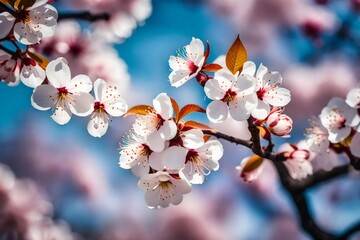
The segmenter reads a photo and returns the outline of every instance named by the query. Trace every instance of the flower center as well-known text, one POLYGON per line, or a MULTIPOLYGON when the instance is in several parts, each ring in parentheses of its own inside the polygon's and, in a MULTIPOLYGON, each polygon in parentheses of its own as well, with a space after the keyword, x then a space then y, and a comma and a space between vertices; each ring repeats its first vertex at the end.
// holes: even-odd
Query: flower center
POLYGON ((260 88, 256 93, 259 100, 263 100, 264 96, 267 91, 265 88, 260 88))
POLYGON ((170 180, 166 180, 168 181, 162 181, 159 183, 159 187, 163 189, 167 189, 171 188, 172 184, 170 180))
POLYGON ((142 144, 142 148, 139 154, 142 156, 149 156, 152 152, 152 151, 146 144, 142 144))
POLYGON ((31 23, 31 19, 29 13, 29 11, 25 10, 21 10, 23 11, 20 11, 18 16, 19 16, 20 21, 21 21, 25 24, 29 24, 31 23))
POLYGON ((69 92, 68 91, 66 88, 67 87, 64 87, 56 89, 58 90, 58 98, 59 100, 63 100, 66 99, 67 96, 69 92))
POLYGON ((332 113, 329 117, 329 124, 331 128, 336 128, 340 129, 345 128, 346 119, 343 116, 339 111, 339 109, 335 108, 332 113))
POLYGON ((189 161, 197 165, 202 165, 201 162, 201 160, 199 156, 198 152, 197 152, 194 150, 189 150, 186 156, 186 160, 185 164, 186 163, 189 161))
POLYGON ((162 125, 163 125, 165 121, 161 116, 162 115, 158 114, 156 116, 157 119, 156 128, 158 131, 162 125))
POLYGON ((94 111, 96 112, 100 112, 98 113, 105 112, 106 114, 105 106, 104 104, 97 101, 97 102, 94 103, 94 111))
POLYGON ((190 75, 191 75, 197 72, 197 71, 199 67, 195 65, 195 63, 188 59, 187 62, 188 60, 188 68, 190 72, 189 76, 190 75))
POLYGON ((234 91, 230 89, 228 89, 223 98, 224 99, 220 99, 224 102, 228 103, 236 99, 237 93, 234 91))

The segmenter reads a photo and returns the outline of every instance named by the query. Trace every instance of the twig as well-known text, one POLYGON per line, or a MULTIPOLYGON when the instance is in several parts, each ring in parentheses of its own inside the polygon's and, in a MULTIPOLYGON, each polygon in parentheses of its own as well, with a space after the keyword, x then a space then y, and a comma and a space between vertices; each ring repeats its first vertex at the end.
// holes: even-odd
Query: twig
POLYGON ((242 145, 251 149, 252 145, 252 142, 250 141, 245 140, 233 137, 216 131, 216 132, 209 130, 203 130, 204 135, 205 134, 214 136, 220 139, 223 139, 228 141, 232 143, 234 143, 238 145, 242 145))
POLYGON ((63 13, 60 13, 58 16, 58 21, 64 20, 67 19, 76 19, 85 20, 91 22, 93 22, 99 20, 106 20, 106 21, 110 19, 110 15, 107 13, 97 14, 93 14, 88 11, 84 11, 84 12, 63 13))

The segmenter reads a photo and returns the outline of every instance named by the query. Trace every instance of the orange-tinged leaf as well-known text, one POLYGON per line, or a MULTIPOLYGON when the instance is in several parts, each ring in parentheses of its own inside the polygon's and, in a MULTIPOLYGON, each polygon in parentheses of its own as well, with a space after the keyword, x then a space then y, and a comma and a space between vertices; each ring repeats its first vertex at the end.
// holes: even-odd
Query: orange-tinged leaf
POLYGON ((206 130, 212 130, 210 131, 214 130, 210 127, 204 124, 200 123, 199 123, 195 121, 189 120, 191 121, 187 121, 183 124, 186 126, 192 127, 197 129, 206 130))
POLYGON ((136 106, 135 106, 131 108, 125 113, 124 117, 131 115, 137 114, 138 115, 145 115, 149 113, 149 112, 154 110, 154 108, 150 106, 146 105, 138 105, 136 106))
POLYGON ((192 112, 197 112, 206 113, 206 110, 195 104, 189 104, 187 105, 186 105, 181 109, 179 113, 178 120, 180 120, 189 114, 194 113, 192 112))
POLYGON ((242 69, 243 65, 246 61, 247 59, 247 55, 246 50, 240 39, 238 34, 236 39, 228 51, 226 55, 226 65, 229 70, 234 74, 242 69))
POLYGON ((203 136, 204 142, 207 142, 211 137, 211 135, 205 135, 203 136))
POLYGON ((260 136, 265 139, 268 140, 271 138, 271 134, 270 132, 266 127, 262 126, 258 126, 258 128, 260 132, 260 136))
POLYGON ((203 71, 210 72, 215 72, 223 68, 221 67, 223 66, 218 65, 220 64, 210 63, 212 64, 208 64, 203 67, 203 71))
POLYGON ((172 105, 175 113, 175 117, 177 123, 178 121, 179 111, 179 107, 177 103, 174 99, 170 98, 171 100, 172 105))
POLYGON ((27 52, 29 56, 39 64, 41 68, 43 68, 45 70, 49 62, 49 60, 37 53, 28 51, 29 52, 27 52))
POLYGON ((245 173, 250 172, 256 169, 263 163, 264 159, 257 155, 254 155, 251 157, 250 158, 245 165, 242 170, 245 173))

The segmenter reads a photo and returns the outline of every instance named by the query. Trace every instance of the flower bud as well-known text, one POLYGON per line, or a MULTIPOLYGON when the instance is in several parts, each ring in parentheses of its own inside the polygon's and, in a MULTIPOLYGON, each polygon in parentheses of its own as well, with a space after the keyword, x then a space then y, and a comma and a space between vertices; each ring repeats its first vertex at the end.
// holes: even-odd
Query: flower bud
POLYGON ((269 115, 267 119, 267 124, 268 126, 270 131, 275 135, 280 136, 284 136, 282 137, 288 136, 288 134, 292 129, 293 120, 288 116, 284 114, 280 114, 279 112, 274 112, 269 115))

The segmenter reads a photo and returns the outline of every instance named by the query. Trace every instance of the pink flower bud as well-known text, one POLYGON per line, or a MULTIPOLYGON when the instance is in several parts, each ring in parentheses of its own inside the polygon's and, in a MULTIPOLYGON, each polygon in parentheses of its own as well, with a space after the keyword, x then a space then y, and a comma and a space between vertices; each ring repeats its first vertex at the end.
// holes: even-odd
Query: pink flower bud
POLYGON ((280 114, 279 112, 274 112, 269 115, 267 119, 267 123, 270 131, 275 135, 280 136, 287 136, 290 131, 292 130, 292 126, 293 122, 291 118, 288 116, 284 114, 280 114))

